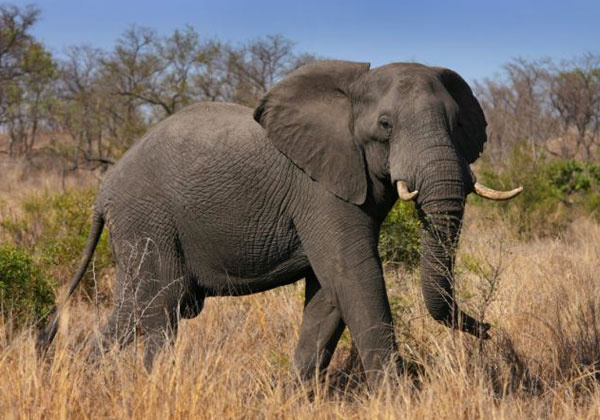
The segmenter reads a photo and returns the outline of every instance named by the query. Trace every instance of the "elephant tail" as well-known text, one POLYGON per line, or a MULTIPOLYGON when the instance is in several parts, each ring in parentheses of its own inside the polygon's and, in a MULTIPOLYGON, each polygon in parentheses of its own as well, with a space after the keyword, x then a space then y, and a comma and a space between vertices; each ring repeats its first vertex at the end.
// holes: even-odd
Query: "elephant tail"
POLYGON ((96 206, 90 230, 84 252, 79 266, 70 284, 66 298, 60 305, 55 306, 49 317, 49 320, 45 327, 38 334, 36 343, 38 354, 45 354, 53 340, 57 332, 58 328, 60 312, 79 284, 91 260, 103 230, 105 219, 99 208, 101 206, 96 206))

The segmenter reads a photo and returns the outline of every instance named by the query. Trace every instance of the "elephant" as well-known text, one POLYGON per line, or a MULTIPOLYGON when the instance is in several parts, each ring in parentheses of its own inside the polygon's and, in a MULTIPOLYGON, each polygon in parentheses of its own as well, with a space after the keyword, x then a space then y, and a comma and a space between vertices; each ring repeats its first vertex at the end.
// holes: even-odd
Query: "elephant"
MULTIPOLYGON (((480 156, 486 139, 486 121, 481 107, 465 80, 452 70, 413 63, 394 63, 371 69, 368 63, 325 60, 304 65, 286 76, 266 92, 255 109, 231 103, 199 103, 188 106, 155 125, 125 153, 108 172, 98 191, 89 236, 81 262, 68 291, 70 297, 88 266, 105 225, 109 231, 112 252, 116 265, 115 308, 102 329, 103 341, 121 347, 132 341, 139 330, 145 342, 144 363, 149 370, 158 351, 176 337, 178 320, 198 316, 207 297, 248 295, 305 279, 305 300, 294 366, 300 377, 306 381, 325 372, 343 330, 348 326, 370 384, 376 384, 389 364, 401 367, 378 247, 378 233, 385 217, 398 199, 414 202, 422 224, 420 266, 422 290, 427 310, 440 323, 485 339, 491 326, 459 310, 453 294, 453 269, 467 195, 473 191, 483 197, 500 200, 512 198, 522 190, 496 191, 479 184, 469 166, 480 156)), ((58 309, 38 337, 39 348, 48 348, 57 331, 58 309)))

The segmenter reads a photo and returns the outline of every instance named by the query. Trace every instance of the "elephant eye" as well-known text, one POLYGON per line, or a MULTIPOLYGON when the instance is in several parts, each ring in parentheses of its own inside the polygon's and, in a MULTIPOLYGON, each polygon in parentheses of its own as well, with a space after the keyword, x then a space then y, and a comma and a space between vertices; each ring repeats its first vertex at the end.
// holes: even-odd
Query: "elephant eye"
POLYGON ((391 124, 388 117, 386 116, 380 116, 378 122, 381 127, 386 129, 391 128, 391 124))
POLYGON ((388 135, 392 128, 392 125, 390 120, 388 116, 383 115, 379 117, 378 122, 379 125, 388 135))

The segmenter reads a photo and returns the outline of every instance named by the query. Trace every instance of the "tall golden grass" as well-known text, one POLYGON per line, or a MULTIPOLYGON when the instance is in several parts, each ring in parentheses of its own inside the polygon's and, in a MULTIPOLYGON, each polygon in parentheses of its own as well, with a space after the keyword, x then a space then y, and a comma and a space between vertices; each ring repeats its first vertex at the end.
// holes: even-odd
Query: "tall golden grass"
MULTIPOLYGON (((423 304, 417 272, 387 272, 387 286, 396 317, 396 330, 401 356, 423 368, 421 377, 388 375, 381 388, 369 391, 364 383, 354 384, 352 376, 343 381, 350 342, 346 331, 330 368, 331 375, 327 384, 299 384, 290 364, 301 320, 303 287, 300 283, 249 297, 209 299, 203 312, 193 320, 182 321, 176 344, 162 352, 151 374, 144 370, 140 355, 140 345, 135 344, 122 351, 106 353, 98 362, 87 361, 87 349, 108 311, 93 304, 93 299, 76 298, 63 314, 60 331, 47 360, 35 356, 35 329, 11 333, 5 320, 0 321, 0 417, 4 419, 105 418, 167 419, 276 418, 414 418, 461 419, 600 418, 600 226, 591 220, 580 219, 560 238, 521 243, 499 221, 486 219, 471 207, 468 211, 457 263, 458 295, 464 307, 493 324, 492 339, 484 342, 443 327, 430 319, 423 304)), ((40 183, 24 180, 13 174, 10 183, 0 187, 0 197, 7 211, 11 211, 16 195, 62 184, 61 177, 48 177, 40 183)), ((72 179, 66 188, 76 187, 79 181, 72 179)))

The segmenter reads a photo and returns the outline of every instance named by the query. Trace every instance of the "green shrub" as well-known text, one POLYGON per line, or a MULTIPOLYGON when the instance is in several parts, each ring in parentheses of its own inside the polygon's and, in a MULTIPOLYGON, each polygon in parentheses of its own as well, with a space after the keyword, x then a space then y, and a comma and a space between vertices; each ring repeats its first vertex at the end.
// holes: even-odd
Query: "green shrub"
MULTIPOLYGON (((79 264, 85 244, 87 240, 96 193, 93 188, 81 191, 67 191, 56 194, 46 193, 26 198, 21 204, 22 212, 20 216, 1 221, 0 225, 8 235, 10 241, 16 246, 27 251, 47 274, 57 280, 58 285, 69 281, 79 264)), ((94 255, 94 265, 96 273, 100 273, 113 265, 106 234, 102 234, 94 255)), ((83 280, 84 289, 93 287, 92 274, 89 269, 83 280)))
POLYGON ((596 221, 600 221, 600 193, 594 191, 587 195, 585 200, 582 201, 582 206, 585 212, 596 219, 596 221))
POLYGON ((415 209, 413 204, 398 201, 389 214, 383 223, 380 234, 379 243, 379 251, 384 263, 391 264, 402 264, 409 268, 417 266, 419 262, 420 240, 420 223, 415 209))
POLYGON ((515 199, 500 203, 487 201, 475 196, 470 201, 481 206, 498 217, 504 219, 519 237, 526 240, 534 237, 553 236, 560 235, 577 214, 591 214, 598 218, 600 214, 600 170, 597 165, 573 160, 548 160, 542 157, 534 161, 529 153, 516 149, 509 161, 502 167, 493 167, 487 162, 482 162, 479 178, 485 184, 497 189, 511 189, 517 184, 524 186, 523 193, 515 199))
POLYGON ((599 182, 600 177, 597 166, 589 163, 585 163, 573 160, 560 160, 550 162, 546 164, 543 171, 547 176, 551 184, 560 191, 565 194, 571 194, 591 191, 593 186, 597 186, 599 182))
POLYGON ((36 320, 48 313, 54 304, 53 284, 45 275, 42 269, 34 263, 33 259, 25 252, 16 248, 4 245, 0 247, 0 311, 4 319, 11 321, 14 327, 24 326, 29 321, 36 320))

